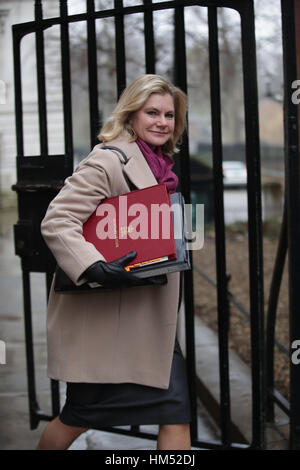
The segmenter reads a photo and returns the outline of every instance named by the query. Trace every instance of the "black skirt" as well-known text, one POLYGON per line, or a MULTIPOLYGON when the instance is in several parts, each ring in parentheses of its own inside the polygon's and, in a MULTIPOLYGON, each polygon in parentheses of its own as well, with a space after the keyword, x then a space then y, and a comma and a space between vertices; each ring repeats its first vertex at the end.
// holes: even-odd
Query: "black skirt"
POLYGON ((112 384, 84 383, 67 383, 66 402, 60 414, 60 420, 66 425, 92 428, 95 429, 105 426, 143 425, 152 424, 174 424, 187 423, 191 421, 190 403, 186 373, 185 362, 180 346, 176 338, 172 363, 169 388, 165 389, 130 383, 112 384))

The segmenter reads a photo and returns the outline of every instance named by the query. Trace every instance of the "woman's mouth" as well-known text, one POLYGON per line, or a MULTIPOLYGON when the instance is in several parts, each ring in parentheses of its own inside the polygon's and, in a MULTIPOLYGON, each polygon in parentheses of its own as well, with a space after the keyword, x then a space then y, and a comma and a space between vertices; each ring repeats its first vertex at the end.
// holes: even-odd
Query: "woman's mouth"
POLYGON ((159 135, 167 135, 167 133, 166 132, 156 131, 149 131, 152 133, 159 135))

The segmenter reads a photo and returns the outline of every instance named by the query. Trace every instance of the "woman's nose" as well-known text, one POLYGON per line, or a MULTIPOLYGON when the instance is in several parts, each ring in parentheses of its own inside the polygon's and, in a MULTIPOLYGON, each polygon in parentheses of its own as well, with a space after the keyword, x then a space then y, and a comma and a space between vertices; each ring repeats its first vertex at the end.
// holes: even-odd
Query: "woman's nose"
POLYGON ((160 116, 158 120, 157 124, 161 126, 166 126, 167 122, 165 116, 160 116))

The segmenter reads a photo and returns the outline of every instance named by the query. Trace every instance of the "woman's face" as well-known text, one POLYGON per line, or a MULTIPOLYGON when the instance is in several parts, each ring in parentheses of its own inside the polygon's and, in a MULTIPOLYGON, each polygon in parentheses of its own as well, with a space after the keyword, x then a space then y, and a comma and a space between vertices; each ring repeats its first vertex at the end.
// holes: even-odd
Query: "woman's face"
POLYGON ((133 113, 132 118, 132 126, 138 137, 143 140, 152 147, 161 146, 165 144, 173 135, 175 123, 175 111, 173 99, 170 94, 163 94, 153 93, 141 108, 133 113))

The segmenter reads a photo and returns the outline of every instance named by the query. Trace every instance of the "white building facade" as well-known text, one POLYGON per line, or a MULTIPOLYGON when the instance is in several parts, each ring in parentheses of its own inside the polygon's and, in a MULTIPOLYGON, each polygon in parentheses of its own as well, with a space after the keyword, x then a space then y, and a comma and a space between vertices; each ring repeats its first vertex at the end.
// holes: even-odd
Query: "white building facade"
MULTIPOLYGON (((16 147, 15 114, 13 54, 12 24, 23 23, 34 20, 34 0, 0 0, 0 196, 0 207, 4 208, 16 205, 16 193, 10 189, 17 179, 16 170, 16 158, 17 154, 16 147)), ((63 126, 59 42, 59 28, 49 28, 45 33, 45 57, 47 104, 47 113, 49 140, 49 154, 64 154, 63 141, 63 126)), ((35 34, 29 34, 21 40, 22 84, 23 116, 24 124, 24 156, 35 156, 40 154, 37 96, 36 62, 35 45, 35 34)), ((59 2, 47 1, 43 3, 43 17, 58 16, 59 2)))

